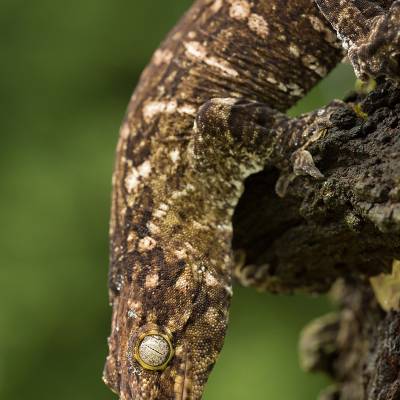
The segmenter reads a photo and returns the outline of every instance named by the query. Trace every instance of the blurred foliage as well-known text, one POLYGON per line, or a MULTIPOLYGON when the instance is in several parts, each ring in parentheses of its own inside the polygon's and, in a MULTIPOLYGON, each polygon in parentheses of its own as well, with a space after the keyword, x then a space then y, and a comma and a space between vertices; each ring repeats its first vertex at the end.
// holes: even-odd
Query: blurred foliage
MULTIPOLYGON (((2 138, 1 153, 1 234, 0 384, 0 398, 11 400, 28 398, 32 400, 111 399, 116 398, 102 383, 100 377, 106 353, 106 340, 109 330, 110 310, 107 303, 108 224, 111 175, 118 127, 138 76, 160 41, 191 2, 187 0, 71 0, 64 2, 45 0, 1 0, 0 25, 0 82, 2 138)), ((230 326, 224 350, 207 387, 205 399, 313 399, 326 382, 323 378, 302 373, 297 366, 296 346, 299 330, 309 320, 330 308, 325 300, 302 297, 273 297, 238 288, 234 299, 230 326)), ((349 67, 341 67, 292 112, 296 113, 313 108, 345 93, 352 85, 353 78, 349 67)))

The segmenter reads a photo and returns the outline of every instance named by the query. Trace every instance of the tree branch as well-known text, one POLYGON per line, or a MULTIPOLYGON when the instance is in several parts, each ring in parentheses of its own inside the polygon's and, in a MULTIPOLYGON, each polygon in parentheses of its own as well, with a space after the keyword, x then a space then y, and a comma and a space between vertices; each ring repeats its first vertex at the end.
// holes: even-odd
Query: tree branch
POLYGON ((331 118, 331 125, 324 136, 308 148, 318 168, 326 177, 321 181, 308 176, 298 176, 290 183, 284 198, 280 199, 273 188, 280 174, 286 175, 287 171, 267 170, 248 179, 245 192, 237 209, 234 220, 234 247, 246 253, 246 262, 240 273, 248 278, 247 283, 269 291, 284 292, 299 290, 323 292, 339 277, 343 278, 335 285, 334 298, 341 308, 337 314, 326 316, 312 323, 304 331, 300 346, 303 367, 308 371, 326 371, 337 383, 320 395, 323 400, 343 399, 350 400, 378 399, 393 400, 400 397, 400 313, 395 311, 384 313, 378 304, 367 278, 383 271, 389 271, 393 258, 400 257, 400 140, 400 90, 389 83, 382 84, 360 103, 354 95, 331 118))
POLYGON ((282 292, 300 290, 325 292, 338 277, 349 276, 371 276, 390 269, 393 258, 400 257, 400 185, 400 144, 399 140, 400 90, 385 83, 359 104, 356 98, 351 99, 331 116, 331 125, 323 136, 308 148, 325 179, 317 180, 309 176, 298 176, 290 183, 284 198, 280 199, 273 188, 280 174, 288 174, 287 170, 266 170, 249 178, 246 183, 246 190, 237 208, 234 219, 234 248, 243 250, 247 256, 244 270, 248 270, 249 282, 270 291, 282 292), (364 111, 357 114, 353 107, 364 111), (259 274, 254 277, 255 268, 259 274))

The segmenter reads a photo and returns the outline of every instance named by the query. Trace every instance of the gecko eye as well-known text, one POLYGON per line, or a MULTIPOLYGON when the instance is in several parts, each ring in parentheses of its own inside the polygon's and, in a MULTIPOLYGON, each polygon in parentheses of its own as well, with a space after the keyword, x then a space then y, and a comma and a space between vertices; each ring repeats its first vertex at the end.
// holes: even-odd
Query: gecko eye
POLYGON ((160 333, 156 331, 150 331, 141 335, 138 339, 135 349, 135 358, 144 369, 151 370, 164 370, 172 357, 174 352, 170 337, 168 335, 160 333))

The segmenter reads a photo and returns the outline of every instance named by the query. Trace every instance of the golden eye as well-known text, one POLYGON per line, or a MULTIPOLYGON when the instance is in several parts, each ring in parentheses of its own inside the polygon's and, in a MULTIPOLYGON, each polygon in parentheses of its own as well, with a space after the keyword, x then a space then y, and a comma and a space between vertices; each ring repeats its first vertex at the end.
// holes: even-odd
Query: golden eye
POLYGON ((160 333, 156 331, 150 331, 141 335, 138 340, 135 349, 135 358, 143 368, 150 370, 164 370, 172 357, 174 352, 170 337, 168 335, 160 333))

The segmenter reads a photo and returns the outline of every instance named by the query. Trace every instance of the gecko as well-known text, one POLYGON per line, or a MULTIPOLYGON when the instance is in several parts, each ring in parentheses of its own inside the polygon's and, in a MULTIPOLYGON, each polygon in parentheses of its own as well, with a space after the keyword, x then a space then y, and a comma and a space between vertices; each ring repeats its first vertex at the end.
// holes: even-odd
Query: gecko
MULTIPOLYGON (((112 308, 112 324, 108 344, 109 350, 103 375, 104 382, 123 400, 178 400, 200 399, 209 375, 222 348, 227 326, 233 276, 241 281, 241 271, 235 265, 231 243, 233 231, 232 216, 243 190, 246 177, 272 165, 321 180, 322 176, 306 147, 323 133, 335 105, 294 118, 287 117, 284 112, 301 98, 342 59, 343 51, 334 28, 344 37, 340 23, 332 19, 331 1, 295 0, 197 0, 156 51, 142 75, 131 99, 119 135, 114 173, 110 233, 109 297, 112 308)), ((359 63, 361 73, 371 73, 370 69, 359 63)), ((371 2, 359 2, 366 6, 371 2)))

